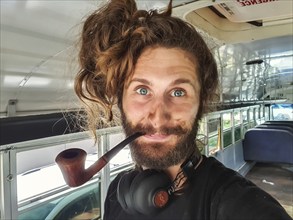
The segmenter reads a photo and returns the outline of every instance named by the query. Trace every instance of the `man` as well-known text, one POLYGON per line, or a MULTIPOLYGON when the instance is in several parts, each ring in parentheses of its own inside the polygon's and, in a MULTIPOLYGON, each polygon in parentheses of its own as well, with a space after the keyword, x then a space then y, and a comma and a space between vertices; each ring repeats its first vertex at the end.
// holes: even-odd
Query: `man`
POLYGON ((215 95, 218 82, 218 76, 216 64, 211 53, 203 40, 193 27, 178 18, 171 17, 171 1, 166 11, 160 14, 155 11, 146 12, 137 10, 135 2, 131 0, 113 0, 89 16, 84 25, 81 42, 80 59, 81 69, 76 79, 75 90, 80 99, 84 101, 88 113, 89 129, 95 130, 101 113, 111 121, 116 114, 111 113, 116 103, 121 113, 122 124, 127 136, 139 132, 143 134, 131 144, 131 153, 137 169, 119 174, 110 185, 105 203, 105 219, 224 219, 291 219, 275 199, 233 171, 226 168, 214 159, 201 156, 195 144, 199 121, 207 109, 208 104, 215 95))

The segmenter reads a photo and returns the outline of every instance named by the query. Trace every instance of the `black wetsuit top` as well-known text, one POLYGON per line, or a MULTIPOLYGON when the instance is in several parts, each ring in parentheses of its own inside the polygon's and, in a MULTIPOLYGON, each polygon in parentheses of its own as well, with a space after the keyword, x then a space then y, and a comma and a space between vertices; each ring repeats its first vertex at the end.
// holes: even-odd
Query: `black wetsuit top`
POLYGON ((231 169, 227 168, 214 158, 203 156, 203 160, 189 179, 189 184, 182 195, 173 196, 171 201, 159 214, 147 216, 139 214, 137 215, 130 215, 124 211, 117 200, 116 188, 120 178, 123 173, 119 174, 112 182, 109 187, 105 204, 105 209, 104 220, 178 220, 267 220, 290 220, 292 219, 278 202, 274 198, 251 182, 243 177, 239 174, 231 169))

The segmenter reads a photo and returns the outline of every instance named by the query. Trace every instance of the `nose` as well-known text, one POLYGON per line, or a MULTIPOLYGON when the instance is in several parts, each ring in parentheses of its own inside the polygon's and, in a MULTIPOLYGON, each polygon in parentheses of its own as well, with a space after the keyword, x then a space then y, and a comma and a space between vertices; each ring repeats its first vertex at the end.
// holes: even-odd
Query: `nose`
POLYGON ((161 99, 157 98, 158 99, 154 99, 150 104, 148 115, 148 119, 154 128, 159 128, 169 122, 171 118, 171 114, 170 109, 167 104, 165 100, 162 97, 161 99))

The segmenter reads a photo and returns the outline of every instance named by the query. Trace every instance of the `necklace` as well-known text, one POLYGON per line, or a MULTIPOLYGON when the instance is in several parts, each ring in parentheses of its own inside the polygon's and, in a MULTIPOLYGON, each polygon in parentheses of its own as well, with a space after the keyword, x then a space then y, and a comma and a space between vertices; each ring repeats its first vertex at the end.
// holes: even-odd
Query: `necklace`
MULTIPOLYGON (((180 169, 168 190, 169 195, 170 195, 182 189, 187 179, 187 177, 184 170, 183 169, 181 165, 181 169, 180 169)), ((203 159, 203 158, 201 155, 197 163, 196 164, 192 163, 195 161, 193 160, 189 160, 186 162, 182 164, 184 164, 188 166, 188 169, 192 167, 194 172, 194 170, 196 170, 201 163, 203 159), (191 165, 187 164, 190 163, 191 163, 191 165)))

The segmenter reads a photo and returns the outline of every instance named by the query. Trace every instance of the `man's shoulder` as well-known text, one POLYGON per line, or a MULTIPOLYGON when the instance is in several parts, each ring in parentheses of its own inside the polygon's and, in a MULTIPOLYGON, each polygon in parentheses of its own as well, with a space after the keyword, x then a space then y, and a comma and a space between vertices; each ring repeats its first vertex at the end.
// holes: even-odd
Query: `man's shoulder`
POLYGON ((237 219, 290 219, 289 217, 279 203, 273 197, 237 172, 225 166, 214 158, 210 157, 205 159, 203 165, 203 172, 208 172, 209 177, 207 182, 205 184, 210 187, 210 193, 212 200, 211 204, 212 216, 214 215, 215 219, 228 219, 232 218, 237 219))
POLYGON ((219 181, 219 178, 228 180, 227 179, 227 177, 238 177, 241 179, 243 178, 239 173, 229 168, 228 168, 215 158, 213 157, 207 157, 203 155, 203 159, 201 164, 198 168, 195 173, 203 174, 205 175, 211 180, 213 179, 219 181))
POLYGON ((214 157, 207 157, 203 156, 203 160, 200 166, 195 170, 194 174, 193 183, 199 187, 203 187, 210 190, 208 190, 213 196, 213 194, 217 194, 221 191, 223 192, 224 191, 232 185, 238 185, 239 184, 245 186, 250 185, 254 185, 254 184, 246 179, 236 171, 226 167, 214 157))

